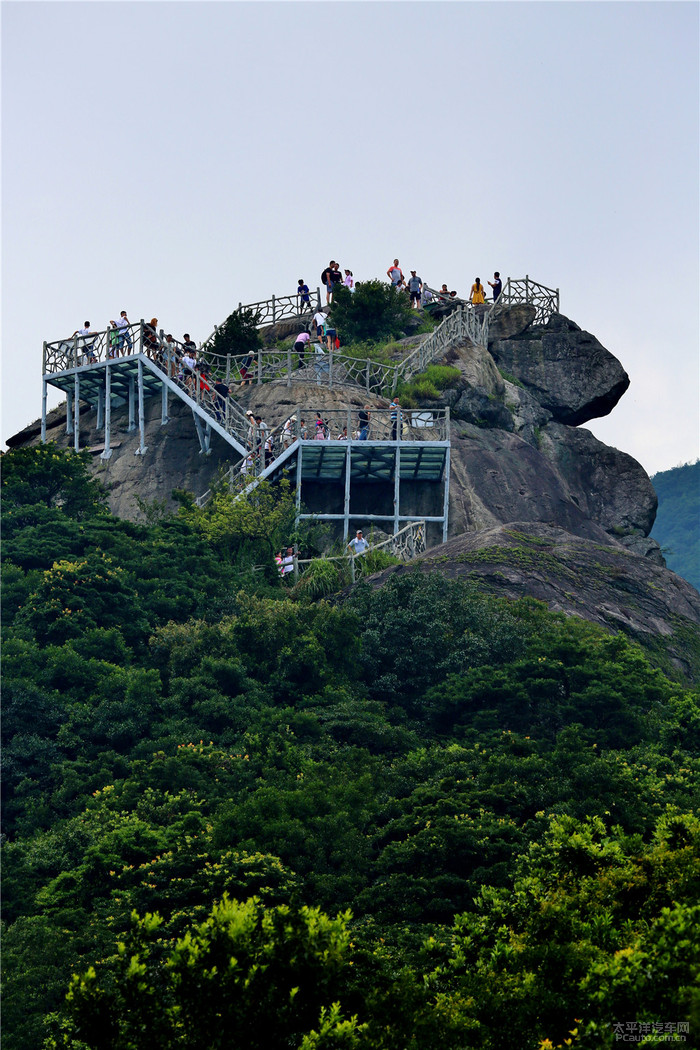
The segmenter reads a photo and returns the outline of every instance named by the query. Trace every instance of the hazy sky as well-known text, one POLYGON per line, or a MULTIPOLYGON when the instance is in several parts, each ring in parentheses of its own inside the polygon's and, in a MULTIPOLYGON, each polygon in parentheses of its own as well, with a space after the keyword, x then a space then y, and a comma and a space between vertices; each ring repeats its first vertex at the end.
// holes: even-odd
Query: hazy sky
POLYGON ((124 307, 132 320, 157 316, 164 330, 201 340, 239 304, 292 292, 301 276, 313 287, 331 256, 360 279, 383 275, 394 255, 429 282, 467 291, 476 275, 526 276, 561 290, 561 311, 598 337, 629 371, 631 387, 611 416, 588 425, 600 439, 634 455, 651 474, 698 456, 698 240, 699 75, 697 3, 325 2, 27 2, 2 2, 3 348, 3 440, 41 414, 41 342, 71 334, 87 318, 100 329, 124 307))

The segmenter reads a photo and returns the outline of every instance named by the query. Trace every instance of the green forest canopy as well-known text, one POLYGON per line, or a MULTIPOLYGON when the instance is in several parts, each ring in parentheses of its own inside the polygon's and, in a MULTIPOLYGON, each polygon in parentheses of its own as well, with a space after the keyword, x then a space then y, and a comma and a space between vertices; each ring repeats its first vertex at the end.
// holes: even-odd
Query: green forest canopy
POLYGON ((202 512, 183 493, 180 513, 146 527, 110 517, 84 458, 48 445, 3 456, 4 563, 4 1039, 6 1049, 289 1046, 296 1048, 532 1048, 613 1046, 616 1022, 670 1022, 698 1029, 699 770, 700 722, 697 687, 670 682, 632 643, 579 620, 551 614, 538 602, 494 600, 436 574, 394 576, 376 591, 362 584, 344 601, 311 601, 279 582, 271 555, 294 526, 291 496, 265 488, 241 506, 222 493, 202 512), (267 557, 270 573, 249 572, 267 557))

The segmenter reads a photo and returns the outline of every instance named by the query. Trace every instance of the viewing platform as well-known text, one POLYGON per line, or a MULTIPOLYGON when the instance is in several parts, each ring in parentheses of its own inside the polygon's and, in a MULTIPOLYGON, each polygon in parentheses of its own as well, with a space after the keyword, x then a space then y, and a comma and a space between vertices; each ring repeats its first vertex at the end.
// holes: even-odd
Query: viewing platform
MULTIPOLYGON (((84 329, 70 337, 43 344, 41 438, 46 441, 47 387, 52 386, 66 393, 66 431, 79 451, 81 403, 96 411, 96 430, 105 433, 101 457, 108 461, 113 451, 110 435, 112 410, 127 406, 128 431, 139 430, 137 456, 147 453, 144 403, 150 398, 161 398, 161 426, 168 424, 170 398, 176 397, 191 409, 201 453, 209 455, 214 433, 224 440, 231 451, 230 487, 245 492, 261 478, 278 479, 285 471, 296 485, 297 517, 340 523, 347 538, 350 520, 391 524, 395 532, 418 515, 431 527, 441 526, 443 540, 447 537, 450 458, 449 410, 441 409, 400 410, 398 425, 389 410, 376 407, 376 399, 390 400, 398 388, 457 345, 487 348, 490 316, 501 305, 529 302, 536 308, 535 324, 544 325, 559 308, 559 291, 526 279, 507 279, 497 302, 478 305, 425 287, 433 304, 450 310, 439 325, 403 357, 381 361, 317 344, 295 351, 293 346, 258 348, 249 354, 216 354, 216 330, 199 346, 181 343, 144 321, 93 333, 84 329), (283 425, 256 430, 234 393, 234 389, 265 384, 291 386, 304 383, 314 392, 315 406, 323 405, 322 390, 345 391, 357 406, 358 396, 373 402, 371 426, 363 434, 356 407, 323 411, 326 433, 319 441, 314 430, 316 414, 297 407, 295 426, 283 434, 283 425), (188 366, 188 354, 197 359, 188 366)), ((239 308, 253 313, 259 328, 297 319, 301 329, 310 329, 313 310, 292 296, 274 298, 239 308)), ((203 506, 210 495, 207 491, 196 501, 203 506)))

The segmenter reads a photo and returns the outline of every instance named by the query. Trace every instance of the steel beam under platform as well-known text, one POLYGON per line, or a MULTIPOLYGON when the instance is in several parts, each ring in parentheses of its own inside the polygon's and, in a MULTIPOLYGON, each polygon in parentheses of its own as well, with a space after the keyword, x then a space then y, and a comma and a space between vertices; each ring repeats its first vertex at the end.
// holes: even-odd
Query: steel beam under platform
POLYGON ((450 455, 450 441, 389 441, 299 440, 267 475, 272 481, 280 478, 285 471, 295 481, 297 489, 297 520, 309 520, 342 522, 344 538, 349 536, 350 521, 382 522, 393 525, 394 532, 418 516, 423 520, 442 525, 443 542, 447 540, 450 455), (350 502, 353 485, 358 483, 383 484, 392 488, 393 514, 351 513, 350 502), (432 516, 408 510, 402 488, 404 482, 426 482, 443 486, 442 514, 432 516), (305 482, 344 486, 343 513, 302 512, 305 482))
MULTIPOLYGON (((248 454, 244 445, 207 411, 145 355, 139 353, 79 366, 56 373, 48 373, 43 376, 43 385, 50 384, 66 393, 68 424, 72 419, 76 451, 79 446, 79 402, 84 402, 97 409, 101 424, 108 427, 111 408, 129 405, 129 429, 135 429, 137 416, 140 434, 138 454, 143 454, 148 450, 145 441, 144 402, 146 398, 158 395, 162 397, 162 425, 168 422, 167 395, 172 392, 192 409, 202 450, 208 452, 211 430, 215 431, 242 456, 248 454)), ((46 396, 42 400, 42 435, 45 436, 46 396)))

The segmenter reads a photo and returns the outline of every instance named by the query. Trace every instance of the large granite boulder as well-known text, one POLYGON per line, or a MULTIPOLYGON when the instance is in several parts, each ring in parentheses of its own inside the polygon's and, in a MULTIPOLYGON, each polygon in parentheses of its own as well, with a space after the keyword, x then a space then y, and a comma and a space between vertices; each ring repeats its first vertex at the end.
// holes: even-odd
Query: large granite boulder
POLYGON ((583 512, 609 531, 620 537, 626 535, 648 536, 653 525, 657 507, 657 497, 650 480, 643 468, 633 457, 603 443, 587 430, 569 427, 553 422, 540 431, 540 451, 566 482, 572 497, 583 512))
POLYGON ((586 513, 553 462, 544 457, 538 448, 528 443, 522 436, 502 430, 455 422, 452 429, 452 447, 449 515, 449 532, 451 536, 475 532, 514 520, 540 522, 559 525, 571 533, 606 542, 607 538, 603 526, 586 513))
POLYGON ((489 341, 496 339, 507 339, 515 337, 523 333, 534 321, 537 313, 535 305, 529 303, 518 303, 518 304, 498 306, 494 307, 490 315, 489 328, 489 341))
POLYGON ((617 359, 592 335, 562 315, 552 315, 545 326, 528 328, 520 336, 506 339, 493 338, 489 340, 489 350, 500 369, 523 384, 556 421, 574 426, 609 413, 629 386, 629 378, 617 359))

